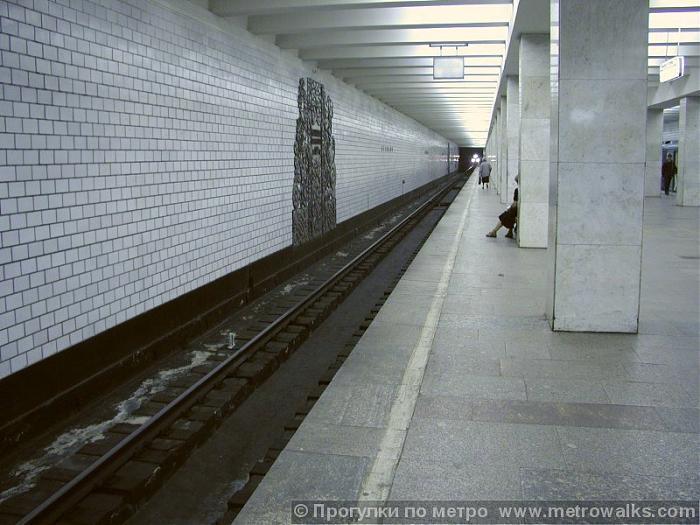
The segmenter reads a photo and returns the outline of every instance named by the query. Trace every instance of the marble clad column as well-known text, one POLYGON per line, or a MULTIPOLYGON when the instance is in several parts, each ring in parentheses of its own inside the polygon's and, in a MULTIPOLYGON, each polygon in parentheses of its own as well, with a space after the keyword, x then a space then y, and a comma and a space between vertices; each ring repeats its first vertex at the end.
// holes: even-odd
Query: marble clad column
POLYGON ((677 204, 683 206, 700 206, 700 97, 687 97, 680 100, 679 121, 678 161, 677 204))
POLYGON ((493 132, 493 127, 491 126, 488 133, 487 139, 486 146, 483 157, 488 158, 490 153, 492 141, 494 139, 492 138, 493 132))
POLYGON ((505 203, 507 200, 507 193, 505 189, 504 181, 507 176, 508 137, 507 125, 508 119, 507 97, 502 95, 500 104, 501 110, 501 122, 499 131, 501 138, 500 144, 499 159, 500 160, 498 173, 496 174, 497 182, 497 189, 500 196, 501 203, 505 203))
POLYGON ((641 266, 641 251, 646 149, 648 0, 551 0, 552 71, 551 86, 552 96, 550 214, 554 219, 550 223, 550 295, 547 314, 555 331, 636 332, 638 328, 641 266))
POLYGON ((518 241, 520 247, 537 248, 546 248, 548 241, 548 216, 550 101, 550 71, 549 67, 550 51, 550 39, 548 34, 525 34, 521 36, 519 54, 519 104, 520 108, 519 159, 519 172, 518 241))
POLYGON ((502 120, 501 119, 501 111, 500 106, 496 112, 496 118, 494 128, 495 136, 495 140, 493 154, 493 159, 491 159, 492 169, 490 177, 490 180, 493 184, 493 179, 496 178, 498 172, 500 161, 499 155, 500 149, 501 135, 501 131, 500 129, 502 120))
POLYGON ((509 76, 507 79, 507 138, 508 142, 507 155, 507 172, 504 180, 502 196, 504 193, 506 197, 505 202, 510 202, 515 188, 514 177, 518 174, 519 164, 520 115, 519 100, 519 84, 517 76, 509 76))
POLYGON ((646 137, 645 177, 644 196, 660 196, 661 190, 661 175, 662 153, 663 127, 663 109, 656 109, 648 108, 647 113, 646 137))

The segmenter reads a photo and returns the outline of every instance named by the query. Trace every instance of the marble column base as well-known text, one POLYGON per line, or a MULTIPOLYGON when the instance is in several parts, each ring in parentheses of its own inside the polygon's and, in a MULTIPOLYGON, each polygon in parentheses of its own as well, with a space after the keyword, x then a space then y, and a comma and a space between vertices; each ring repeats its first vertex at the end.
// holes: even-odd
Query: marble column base
POLYGON ((559 245, 557 249, 556 292, 554 297, 555 317, 552 322, 552 328, 557 331, 580 331, 636 333, 638 324, 638 312, 640 283, 641 246, 571 245, 559 245))

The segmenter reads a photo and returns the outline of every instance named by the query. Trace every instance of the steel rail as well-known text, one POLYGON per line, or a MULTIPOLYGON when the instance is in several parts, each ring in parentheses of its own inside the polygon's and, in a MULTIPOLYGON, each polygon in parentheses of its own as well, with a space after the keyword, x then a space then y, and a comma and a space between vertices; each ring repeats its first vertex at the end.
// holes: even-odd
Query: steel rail
POLYGON ((410 222, 432 207, 453 187, 455 179, 451 177, 446 184, 432 195, 429 199, 355 257, 309 295, 296 305, 290 308, 275 321, 245 344, 241 348, 202 377, 135 430, 21 519, 17 525, 43 524, 55 522, 93 490, 97 488, 143 448, 148 443, 156 437, 211 391, 217 383, 224 379, 229 372, 239 366, 256 351, 280 332, 294 316, 312 304, 363 261, 410 222))

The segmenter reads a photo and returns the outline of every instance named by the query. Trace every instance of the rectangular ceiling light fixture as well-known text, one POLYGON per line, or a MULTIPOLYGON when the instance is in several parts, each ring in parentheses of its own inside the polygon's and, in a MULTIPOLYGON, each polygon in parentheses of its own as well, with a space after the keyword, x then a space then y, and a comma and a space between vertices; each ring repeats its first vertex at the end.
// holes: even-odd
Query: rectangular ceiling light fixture
POLYGON ((464 79, 464 56, 442 56, 433 58, 433 80, 444 79, 464 79))

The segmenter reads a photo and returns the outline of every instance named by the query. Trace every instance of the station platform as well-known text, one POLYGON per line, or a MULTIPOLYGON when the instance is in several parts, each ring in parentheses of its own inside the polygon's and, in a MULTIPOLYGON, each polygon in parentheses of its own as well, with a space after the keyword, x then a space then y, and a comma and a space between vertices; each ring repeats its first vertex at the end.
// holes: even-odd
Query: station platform
POLYGON ((236 524, 291 523, 292 500, 552 500, 697 499, 700 494, 698 451, 699 270, 698 208, 680 208, 667 198, 645 199, 640 330, 636 335, 551 332, 545 317, 546 251, 521 249, 500 230, 498 239, 484 237, 504 207, 494 190, 482 190, 473 177, 457 197, 361 340, 236 519, 236 524))

